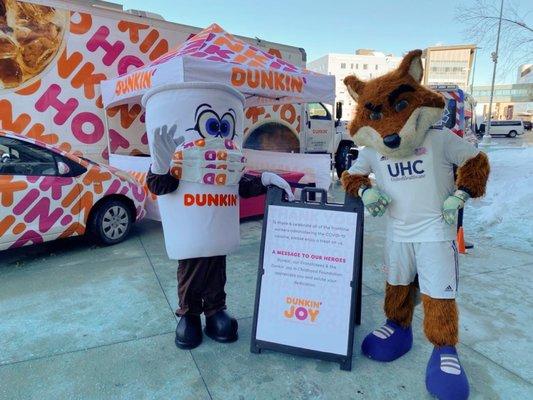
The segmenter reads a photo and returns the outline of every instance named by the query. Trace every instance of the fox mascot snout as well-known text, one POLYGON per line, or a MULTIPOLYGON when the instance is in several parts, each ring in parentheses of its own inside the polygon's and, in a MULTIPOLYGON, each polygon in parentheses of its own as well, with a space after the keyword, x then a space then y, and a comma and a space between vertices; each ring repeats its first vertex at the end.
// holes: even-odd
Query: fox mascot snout
POLYGON ((359 196, 372 216, 386 215, 388 222, 385 258, 387 273, 384 310, 387 318, 385 324, 368 334, 362 344, 362 353, 377 361, 389 362, 401 357, 411 349, 413 340, 411 324, 415 303, 417 275, 424 309, 424 333, 434 347, 426 368, 426 387, 431 394, 442 400, 449 399, 459 400, 469 398, 469 384, 455 347, 458 341, 458 313, 455 300, 458 281, 458 256, 455 244, 457 213, 468 199, 484 195, 490 168, 487 156, 446 128, 431 128, 441 118, 445 103, 443 96, 421 85, 423 73, 420 50, 414 50, 406 54, 396 70, 369 81, 363 81, 352 75, 345 78, 344 82, 350 94, 357 102, 355 116, 349 126, 350 134, 360 148, 358 156, 351 168, 343 173, 341 180, 345 190, 354 196, 359 196), (376 178, 374 182, 368 177, 372 172, 376 178))

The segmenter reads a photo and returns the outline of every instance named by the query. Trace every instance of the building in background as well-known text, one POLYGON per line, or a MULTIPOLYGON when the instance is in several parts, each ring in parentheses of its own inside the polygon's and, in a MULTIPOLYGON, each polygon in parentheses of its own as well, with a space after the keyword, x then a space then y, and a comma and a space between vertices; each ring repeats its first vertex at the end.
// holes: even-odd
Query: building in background
POLYGON ((533 83, 533 64, 524 64, 520 66, 518 70, 517 83, 533 83))
MULTIPOLYGON (((353 116, 355 103, 347 91, 343 81, 346 76, 353 74, 364 80, 371 79, 384 74, 396 68, 401 61, 402 57, 397 57, 393 55, 366 49, 359 49, 353 54, 345 54, 331 53, 308 63, 307 68, 316 72, 336 76, 336 101, 343 103, 343 119, 350 120, 353 116)), ((462 89, 468 92, 476 45, 466 45, 436 46, 425 49, 422 60, 424 67, 423 85, 457 85, 462 89)))
POLYGON ((514 112, 515 113, 514 117, 517 118, 528 121, 533 122, 533 64, 524 64, 519 67, 518 71, 517 84, 523 84, 528 85, 526 89, 528 93, 528 97, 527 101, 518 103, 515 105, 514 112))
MULTIPOLYGON (((494 90, 494 97, 492 107, 492 118, 498 120, 521 119, 531 121, 533 116, 533 83, 519 83, 515 84, 505 84, 495 85, 494 90)), ((486 84, 485 86, 474 86, 473 95, 477 102, 476 113, 481 116, 484 121, 488 118, 489 110, 489 102, 491 86, 486 84)))
POLYGON ((468 91, 471 72, 475 55, 476 45, 471 44, 461 45, 439 46, 429 47, 424 50, 423 58, 425 59, 423 85, 457 85, 465 91, 468 91))
POLYGON ((364 80, 372 79, 376 77, 384 74, 396 68, 399 64, 402 58, 368 49, 359 49, 353 54, 344 54, 330 53, 306 64, 308 69, 319 73, 333 75, 336 77, 336 101, 343 103, 343 119, 348 120, 352 119, 355 106, 355 103, 347 91, 343 81, 346 76, 354 74, 364 80))
MULTIPOLYGON (((492 108, 492 118, 498 120, 520 119, 528 121, 533 121, 533 64, 525 64, 518 67, 517 79, 517 83, 511 84, 499 84, 494 86, 494 96, 492 108)), ((484 121, 488 118, 489 111, 490 85, 485 85, 481 86, 474 86, 473 95, 477 102, 476 113, 481 116, 484 121)))

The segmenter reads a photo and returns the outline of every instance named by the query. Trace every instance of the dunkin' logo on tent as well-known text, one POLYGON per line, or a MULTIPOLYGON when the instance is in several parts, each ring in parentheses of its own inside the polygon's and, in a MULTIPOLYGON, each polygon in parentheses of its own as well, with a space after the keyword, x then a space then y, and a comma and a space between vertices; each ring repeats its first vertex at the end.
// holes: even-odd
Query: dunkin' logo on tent
POLYGON ((247 86, 253 89, 257 88, 298 93, 302 93, 305 83, 305 79, 297 76, 291 75, 276 71, 269 71, 261 69, 255 69, 251 68, 245 69, 233 66, 231 74, 231 84, 235 87, 247 86))
POLYGON ((152 84, 152 78, 156 70, 157 69, 153 69, 148 71, 140 71, 127 76, 122 79, 118 80, 115 87, 115 94, 118 96, 124 95, 128 93, 151 88, 152 84))
POLYGON ((283 312, 286 319, 295 319, 303 322, 308 322, 315 323, 319 314, 322 303, 323 302, 307 299, 287 296, 285 300, 289 308, 283 312))

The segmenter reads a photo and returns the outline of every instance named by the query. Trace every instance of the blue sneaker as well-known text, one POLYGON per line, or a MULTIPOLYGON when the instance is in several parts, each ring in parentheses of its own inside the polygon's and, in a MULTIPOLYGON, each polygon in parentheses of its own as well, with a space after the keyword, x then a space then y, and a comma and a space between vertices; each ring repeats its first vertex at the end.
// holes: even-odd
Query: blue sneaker
POLYGON ((407 328, 403 328, 391 320, 387 320, 385 325, 367 335, 363 342, 361 347, 364 355, 371 359, 383 362, 390 362, 404 355, 411 349, 413 340, 412 330, 410 326, 407 328))
POLYGON ((429 360, 426 371, 426 387, 430 394, 436 397, 440 400, 466 400, 469 396, 469 385, 467 377, 460 363, 455 346, 443 346, 441 347, 435 347, 429 360))

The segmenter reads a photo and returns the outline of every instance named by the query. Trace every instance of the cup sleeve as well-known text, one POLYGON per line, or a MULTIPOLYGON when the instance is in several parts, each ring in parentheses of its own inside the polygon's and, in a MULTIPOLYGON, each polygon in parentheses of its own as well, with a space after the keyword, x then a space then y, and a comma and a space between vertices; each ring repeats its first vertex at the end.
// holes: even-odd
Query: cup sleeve
POLYGON ((179 180, 173 176, 168 172, 164 174, 157 174, 152 172, 150 167, 147 176, 147 181, 146 179, 148 190, 155 195, 164 195, 173 192, 178 188, 179 184, 179 180))

